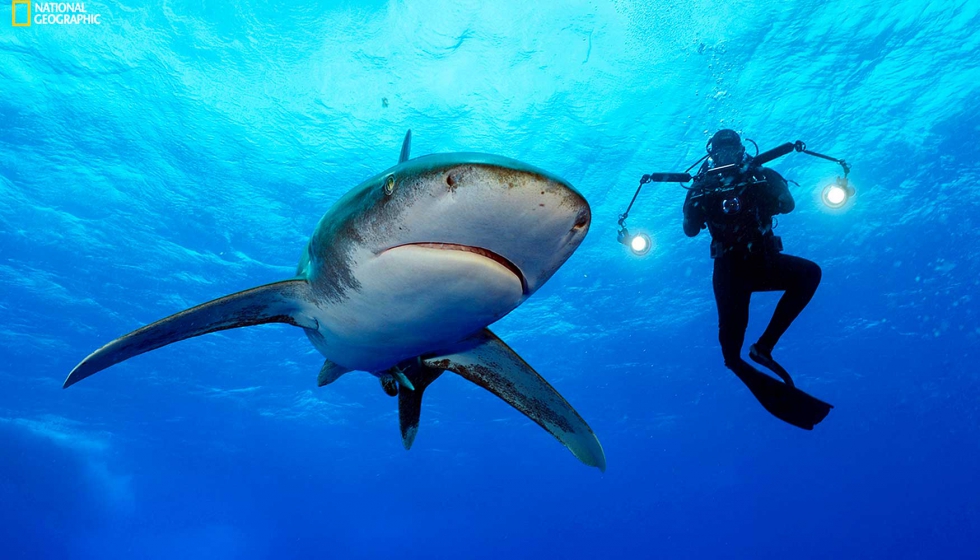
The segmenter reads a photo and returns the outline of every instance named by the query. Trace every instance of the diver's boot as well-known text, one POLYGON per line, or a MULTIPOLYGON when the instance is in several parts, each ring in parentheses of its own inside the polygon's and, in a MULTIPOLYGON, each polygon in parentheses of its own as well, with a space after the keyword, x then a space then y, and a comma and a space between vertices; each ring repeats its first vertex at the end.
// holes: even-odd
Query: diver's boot
POLYGON ((771 357, 771 350, 761 349, 758 343, 750 346, 749 355, 750 359, 777 374, 782 379, 784 383, 791 387, 795 387, 793 380, 786 370, 771 357))

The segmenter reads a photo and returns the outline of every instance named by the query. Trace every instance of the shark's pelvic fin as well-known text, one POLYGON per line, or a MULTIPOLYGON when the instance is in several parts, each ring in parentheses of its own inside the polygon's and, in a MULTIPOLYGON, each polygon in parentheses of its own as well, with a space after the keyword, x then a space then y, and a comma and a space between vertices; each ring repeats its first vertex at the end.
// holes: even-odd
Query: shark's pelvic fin
POLYGON ((606 464, 603 449, 590 427, 563 397, 508 346, 486 328, 481 332, 468 339, 451 354, 432 357, 423 360, 423 364, 434 368, 450 370, 493 393, 537 423, 559 440, 578 458, 584 463, 604 471, 606 464))
POLYGON ((395 368, 392 373, 393 377, 398 380, 399 385, 405 387, 409 390, 416 390, 413 384, 408 378, 402 370, 395 368))
POLYGON ((311 307, 309 284, 301 278, 261 286, 233 294, 196 306, 146 326, 114 340, 88 356, 71 371, 64 383, 65 388, 97 372, 130 358, 181 340, 221 330, 277 322, 313 329, 318 328, 317 321, 304 311, 311 307))
POLYGON ((411 131, 410 128, 407 132, 403 141, 399 159, 399 164, 405 162, 410 159, 411 141, 411 131))
POLYGON ((334 382, 342 375, 351 371, 350 369, 344 367, 334 363, 326 359, 318 375, 317 380, 318 387, 322 387, 334 382))
POLYGON ((398 381, 390 374, 381 374, 379 379, 381 387, 386 394, 391 397, 397 397, 399 390, 398 381))
POLYGON ((401 374, 409 383, 401 382, 398 391, 399 420, 403 443, 405 449, 410 449, 417 434, 420 417, 422 396, 426 388, 443 373, 442 369, 433 368, 417 361, 402 370, 401 374))

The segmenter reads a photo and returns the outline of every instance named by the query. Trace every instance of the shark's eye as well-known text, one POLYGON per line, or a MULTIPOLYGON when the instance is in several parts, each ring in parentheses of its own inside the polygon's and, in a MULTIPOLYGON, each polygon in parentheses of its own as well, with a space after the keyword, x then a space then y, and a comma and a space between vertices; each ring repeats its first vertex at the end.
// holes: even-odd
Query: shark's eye
POLYGON ((394 190, 395 184, 395 180, 394 175, 389 175, 385 178, 384 187, 384 191, 387 196, 391 196, 394 190))

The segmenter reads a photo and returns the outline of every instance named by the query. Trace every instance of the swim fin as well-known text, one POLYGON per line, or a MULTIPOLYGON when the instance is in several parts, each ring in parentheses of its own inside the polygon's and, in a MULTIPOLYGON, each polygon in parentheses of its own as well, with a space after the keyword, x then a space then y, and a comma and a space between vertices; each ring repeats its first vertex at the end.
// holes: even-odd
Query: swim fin
POLYGON ((778 418, 788 423, 803 429, 810 430, 828 415, 833 406, 814 397, 794 387, 773 378, 760 372, 747 363, 743 361, 741 365, 733 370, 738 377, 749 389, 766 410, 778 418))
POLYGON ((773 359, 770 352, 765 352, 760 349, 757 344, 750 345, 749 355, 750 359, 777 374, 789 386, 794 387, 795 385, 789 373, 777 362, 773 359))

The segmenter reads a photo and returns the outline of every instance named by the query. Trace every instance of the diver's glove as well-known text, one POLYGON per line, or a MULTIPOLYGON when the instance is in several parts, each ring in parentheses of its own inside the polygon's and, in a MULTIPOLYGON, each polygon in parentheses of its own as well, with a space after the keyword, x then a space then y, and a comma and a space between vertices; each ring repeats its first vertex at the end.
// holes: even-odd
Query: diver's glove
POLYGON ((685 233, 690 237, 696 236, 698 232, 706 228, 706 215, 703 206, 704 200, 694 195, 692 190, 688 195, 683 207, 684 221, 683 225, 685 233))

